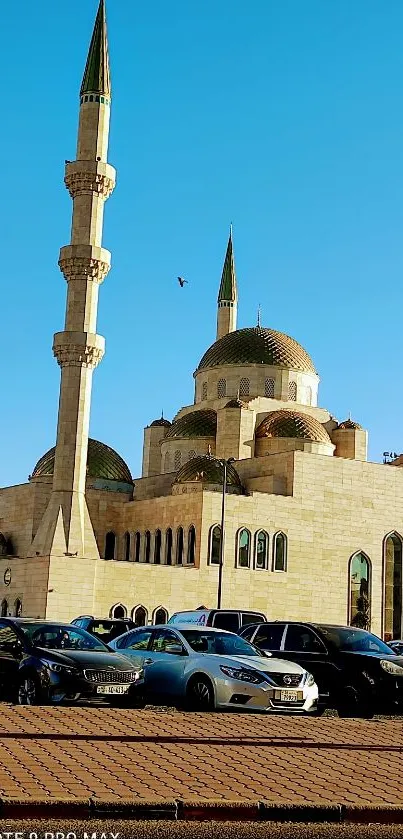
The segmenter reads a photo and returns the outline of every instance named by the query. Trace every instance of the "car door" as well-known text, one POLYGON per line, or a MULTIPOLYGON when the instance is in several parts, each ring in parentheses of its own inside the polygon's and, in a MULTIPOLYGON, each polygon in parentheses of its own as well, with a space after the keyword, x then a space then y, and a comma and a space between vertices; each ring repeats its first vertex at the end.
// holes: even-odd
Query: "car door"
POLYGON ((312 628, 303 624, 288 624, 279 656, 296 662, 313 675, 318 686, 320 695, 327 696, 331 691, 337 679, 338 668, 332 660, 324 643, 312 628))
POLYGON ((279 652, 281 649, 286 623, 275 622, 277 623, 265 623, 253 628, 250 634, 243 633, 243 637, 247 638, 252 643, 260 650, 270 652, 275 656, 280 657, 279 652))
POLYGON ((171 629, 159 629, 154 633, 150 644, 147 658, 146 679, 147 689, 157 697, 167 697, 180 696, 184 693, 184 673, 188 660, 188 654, 179 635, 171 629))
POLYGON ((2 698, 12 696, 17 685, 19 665, 23 654, 23 645, 13 627, 9 624, 4 623, 0 621, 0 694, 2 698))

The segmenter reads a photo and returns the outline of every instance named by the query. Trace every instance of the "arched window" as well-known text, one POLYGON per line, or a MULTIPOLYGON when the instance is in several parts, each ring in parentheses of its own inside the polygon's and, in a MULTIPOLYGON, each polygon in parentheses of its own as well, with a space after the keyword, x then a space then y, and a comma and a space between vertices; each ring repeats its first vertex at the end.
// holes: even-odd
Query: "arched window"
POLYGON ((285 534, 280 532, 274 536, 273 543, 273 571, 279 571, 284 572, 287 568, 287 538, 285 534))
POLYGON ((207 391, 208 387, 207 381, 202 384, 202 400, 207 400, 208 390, 207 391))
POLYGON ((169 473, 171 469, 171 462, 170 453, 168 452, 165 453, 164 462, 164 473, 169 473))
POLYGON ((179 565, 183 564, 183 556, 184 538, 184 534, 183 529, 181 526, 177 529, 176 542, 176 564, 179 565))
POLYGON ((127 611, 126 607, 122 604, 118 603, 111 608, 110 613, 110 618, 113 619, 123 619, 127 617, 127 611))
POLYGON ((398 639, 402 637, 402 588, 403 584, 402 573, 402 539, 395 532, 388 535, 384 541, 384 556, 383 560, 384 564, 383 572, 384 586, 383 600, 384 604, 384 636, 386 640, 398 639))
POLYGON ((218 398, 222 398, 226 396, 226 379, 222 378, 218 380, 217 387, 217 396, 218 398))
POLYGON ((146 531, 145 534, 145 540, 144 559, 145 563, 149 563, 150 561, 151 536, 150 531, 146 531))
POLYGON ((245 396, 249 396, 250 392, 250 380, 246 378, 242 378, 240 379, 239 388, 239 395, 240 397, 245 396))
POLYGON ((272 378, 266 378, 265 381, 265 396, 269 398, 274 398, 275 392, 275 380, 272 378))
POLYGON ((124 537, 124 560, 126 561, 130 561, 130 556, 131 540, 130 533, 128 532, 127 531, 124 537))
POLYGON ((168 613, 166 609, 164 607, 160 606, 155 611, 153 617, 153 623, 156 625, 163 624, 167 623, 168 619, 168 613))
POLYGON ((244 568, 248 568, 250 565, 250 556, 251 534, 245 527, 238 532, 237 547, 237 563, 238 567, 244 568))
POLYGON ((139 626, 143 626, 147 625, 148 621, 148 613, 146 608, 141 605, 139 605, 132 610, 132 620, 139 626))
POLYGON ((348 619, 349 625, 368 630, 370 626, 371 588, 371 575, 370 562, 367 556, 362 552, 358 552, 350 558, 349 567, 349 614, 348 619))
POLYGON ((1 610, 0 608, 1 613, 1 617, 7 616, 8 612, 8 603, 6 599, 3 599, 1 603, 1 610))
POLYGON ((115 557, 116 537, 114 532, 111 531, 106 534, 105 543, 105 554, 104 556, 105 560, 113 560, 115 557))
POLYGON ((312 388, 309 386, 307 386, 306 389, 306 393, 307 405, 312 405, 312 388))
POLYGON ((195 526, 191 525, 188 532, 187 560, 187 564, 194 564, 195 560, 195 543, 196 539, 195 526))
POLYGON ((166 532, 165 558, 166 564, 168 565, 172 565, 172 556, 173 538, 172 529, 168 528, 166 532))
POLYGON ((181 452, 178 450, 176 450, 174 454, 174 470, 176 471, 180 469, 181 465, 181 452))
POLYGON ((22 616, 22 602, 18 597, 15 601, 14 606, 14 614, 17 618, 22 616))
POLYGON ((291 401, 297 401, 297 385, 295 381, 291 381, 290 383, 289 381, 288 392, 288 399, 291 401))
POLYGON ((134 561, 139 563, 140 559, 141 541, 141 536, 140 532, 136 532, 135 537, 135 544, 134 561))
POLYGON ((191 450, 188 455, 188 459, 189 461, 196 457, 196 451, 192 450, 191 450))
POLYGON ((155 531, 154 550, 154 564, 160 564, 161 562, 161 531, 162 530, 158 529, 155 531))
POLYGON ((220 564, 221 535, 221 529, 220 525, 216 525, 210 528, 209 545, 209 564, 220 564))
POLYGON ((267 567, 269 540, 268 534, 262 530, 256 534, 255 549, 255 569, 266 569, 267 567))

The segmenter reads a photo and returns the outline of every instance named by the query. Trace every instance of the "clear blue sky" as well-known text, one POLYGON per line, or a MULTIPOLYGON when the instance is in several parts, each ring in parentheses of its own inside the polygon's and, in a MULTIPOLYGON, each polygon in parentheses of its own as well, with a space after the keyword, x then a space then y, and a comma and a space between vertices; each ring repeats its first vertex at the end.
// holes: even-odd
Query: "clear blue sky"
MULTIPOLYGON (((263 324, 292 334, 311 353, 321 377, 320 402, 341 420, 350 413, 370 431, 370 458, 379 461, 383 450, 403 451, 402 344, 399 323, 403 300, 403 3, 399 0, 248 0, 149 0, 107 0, 113 87, 112 131, 109 160, 118 170, 118 186, 107 206, 103 244, 112 250, 114 267, 100 291, 98 331, 106 337, 107 354, 94 375, 91 435, 115 447, 139 475, 143 427, 163 411, 168 418, 193 399, 193 369, 215 336, 216 300, 229 225, 233 221, 240 300, 238 326, 254 325, 259 302, 263 324), (174 280, 179 273, 190 280, 182 291, 174 280)), ((60 371, 51 353, 53 333, 63 328, 66 286, 57 266, 59 247, 69 242, 71 203, 63 184, 64 160, 75 156, 79 88, 97 4, 95 0, 42 0, 38 3, 7 3, 3 10, 0 70, 4 88, 0 148, 2 166, 1 239, 2 328, 1 486, 24 481, 38 459, 55 441, 60 371)))

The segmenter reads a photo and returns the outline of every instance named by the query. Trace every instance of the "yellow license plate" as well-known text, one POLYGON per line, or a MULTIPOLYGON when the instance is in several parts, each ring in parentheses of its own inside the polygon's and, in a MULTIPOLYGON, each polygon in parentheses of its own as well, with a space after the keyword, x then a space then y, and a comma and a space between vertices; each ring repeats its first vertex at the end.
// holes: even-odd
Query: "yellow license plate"
POLYGON ((282 690, 281 689, 279 699, 283 702, 290 702, 290 703, 294 702, 301 701, 303 697, 302 691, 282 690))

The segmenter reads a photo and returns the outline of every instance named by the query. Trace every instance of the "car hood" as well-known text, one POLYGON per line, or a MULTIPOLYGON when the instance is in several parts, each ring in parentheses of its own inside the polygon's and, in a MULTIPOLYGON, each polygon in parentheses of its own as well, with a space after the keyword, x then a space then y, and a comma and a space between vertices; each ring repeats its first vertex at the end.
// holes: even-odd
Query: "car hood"
POLYGON ((295 662, 281 659, 256 656, 211 656, 209 655, 205 657, 211 658, 214 657, 221 665, 225 664, 226 666, 241 665, 248 668, 252 668, 269 674, 274 672, 279 673, 296 673, 301 674, 307 671, 295 662))
POLYGON ((126 657, 117 653, 109 652, 82 651, 76 650, 57 651, 38 647, 35 654, 40 658, 69 666, 74 666, 89 669, 110 669, 123 671, 137 669, 134 662, 126 657))

